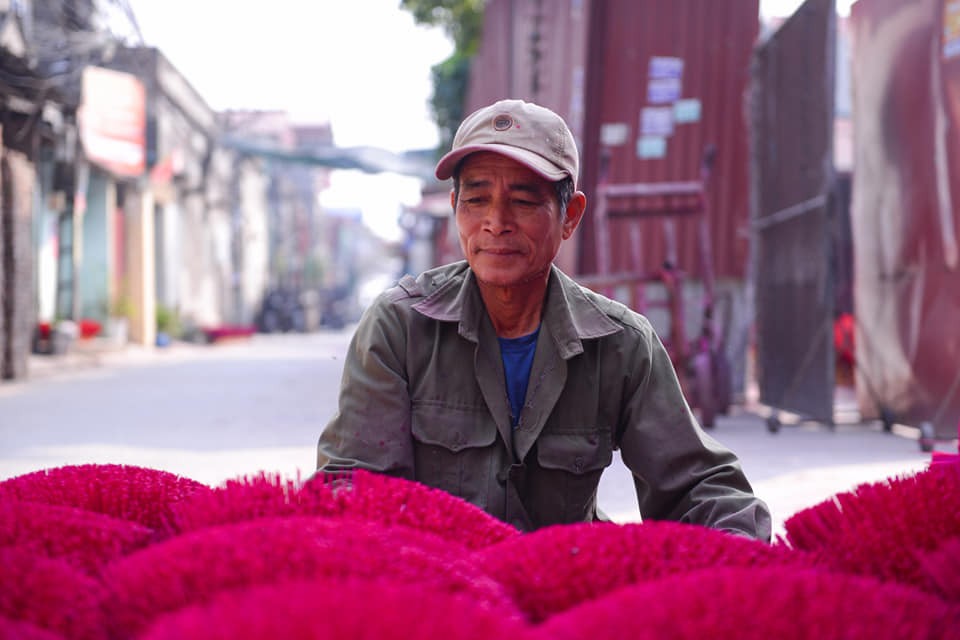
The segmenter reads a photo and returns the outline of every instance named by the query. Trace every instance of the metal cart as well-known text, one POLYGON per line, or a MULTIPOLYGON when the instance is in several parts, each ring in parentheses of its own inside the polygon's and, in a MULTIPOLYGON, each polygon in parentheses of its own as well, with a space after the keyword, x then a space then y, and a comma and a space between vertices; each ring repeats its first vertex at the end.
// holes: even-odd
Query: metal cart
POLYGON ((670 317, 668 334, 661 337, 669 353, 682 387, 691 406, 699 411, 702 426, 712 429, 718 414, 726 414, 732 399, 731 369, 724 345, 726 332, 717 326, 714 272, 710 247, 708 189, 716 151, 712 145, 704 151, 699 181, 648 183, 609 183, 609 155, 601 159, 601 170, 596 190, 595 233, 598 273, 578 277, 580 283, 610 297, 627 289, 627 306, 643 314, 654 307, 666 309, 670 317), (694 216, 698 222, 698 249, 703 289, 701 305, 702 321, 699 333, 692 340, 687 337, 683 294, 687 273, 677 265, 676 219, 694 216), (661 220, 667 256, 663 264, 652 272, 644 270, 639 222, 653 218, 661 220), (613 273, 611 265, 611 220, 622 219, 629 221, 630 262, 628 271, 613 273), (649 300, 645 291, 649 283, 660 283, 667 294, 663 300, 649 300))

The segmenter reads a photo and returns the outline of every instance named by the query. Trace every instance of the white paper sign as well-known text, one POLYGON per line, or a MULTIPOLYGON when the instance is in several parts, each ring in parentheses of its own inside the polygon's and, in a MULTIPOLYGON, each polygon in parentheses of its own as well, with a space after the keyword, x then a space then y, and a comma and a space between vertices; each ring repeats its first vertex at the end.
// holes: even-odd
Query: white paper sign
POLYGON ((601 143, 606 146, 621 146, 627 142, 629 134, 629 126, 625 123, 606 123, 601 126, 600 133, 601 143))
POLYGON ((669 57, 655 56, 650 59, 648 73, 650 79, 663 78, 682 78, 684 64, 683 59, 676 57, 669 57))
POLYGON ((647 95, 647 102, 651 104, 663 104, 672 103, 679 99, 682 92, 681 80, 678 78, 658 78, 649 80, 647 95))
POLYGON ((666 138, 655 136, 644 136, 638 139, 636 149, 637 157, 642 159, 663 158, 666 154, 666 138))
POLYGON ((671 136, 674 130, 674 112, 672 106, 665 106, 661 107, 644 107, 641 112, 640 133, 644 136, 671 136))
POLYGON ((702 105, 699 99, 682 99, 675 102, 674 107, 674 119, 676 124, 686 123, 699 122, 701 118, 702 105))

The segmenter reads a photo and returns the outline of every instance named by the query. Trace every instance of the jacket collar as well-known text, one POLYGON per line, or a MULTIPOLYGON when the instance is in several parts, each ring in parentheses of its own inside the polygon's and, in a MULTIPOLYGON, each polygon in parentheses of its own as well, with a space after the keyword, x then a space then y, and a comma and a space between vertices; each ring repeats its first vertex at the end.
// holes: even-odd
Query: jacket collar
MULTIPOLYGON (((601 310, 586 291, 554 265, 551 269, 541 325, 553 338, 560 356, 566 360, 583 352, 582 340, 599 338, 622 330, 621 326, 601 310)), ((475 277, 465 260, 452 265, 428 272, 420 277, 430 280, 430 286, 423 286, 424 290, 434 289, 424 299, 412 305, 419 313, 439 321, 458 322, 460 336, 478 343, 480 322, 487 321, 486 312, 475 277)))

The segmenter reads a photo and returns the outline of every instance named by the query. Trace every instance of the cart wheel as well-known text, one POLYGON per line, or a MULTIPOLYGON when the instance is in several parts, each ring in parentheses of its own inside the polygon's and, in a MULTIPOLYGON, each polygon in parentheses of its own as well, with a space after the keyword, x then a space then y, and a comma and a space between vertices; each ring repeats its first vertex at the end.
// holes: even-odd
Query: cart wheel
POLYGON ((716 403, 717 413, 724 415, 728 415, 730 406, 732 403, 732 379, 731 366, 729 360, 726 355, 722 350, 713 350, 712 355, 713 390, 716 403))
POLYGON ((924 421, 920 426, 920 436, 919 443, 922 452, 932 452, 934 448, 935 434, 933 426, 930 422, 924 421))
POLYGON ((713 429, 717 413, 717 406, 715 397, 714 380, 712 372, 712 361, 711 354, 707 352, 699 352, 693 358, 693 364, 695 387, 695 406, 699 407, 702 426, 707 429, 713 429))
POLYGON ((892 411, 885 407, 881 407, 879 416, 881 420, 884 432, 891 433, 895 421, 895 417, 892 411))
POLYGON ((766 422, 767 430, 772 434, 778 433, 781 427, 781 423, 779 419, 775 414, 772 414, 766 418, 766 422))

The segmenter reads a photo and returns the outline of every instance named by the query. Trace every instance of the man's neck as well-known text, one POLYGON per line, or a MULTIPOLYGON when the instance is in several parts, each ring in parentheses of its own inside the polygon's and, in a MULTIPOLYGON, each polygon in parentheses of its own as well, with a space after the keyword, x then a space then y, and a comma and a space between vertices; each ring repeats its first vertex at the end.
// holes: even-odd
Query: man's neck
POLYGON ((508 287, 497 287, 478 282, 483 301, 497 335, 503 338, 515 338, 533 333, 539 327, 546 293, 547 283, 537 281, 520 286, 508 287))

